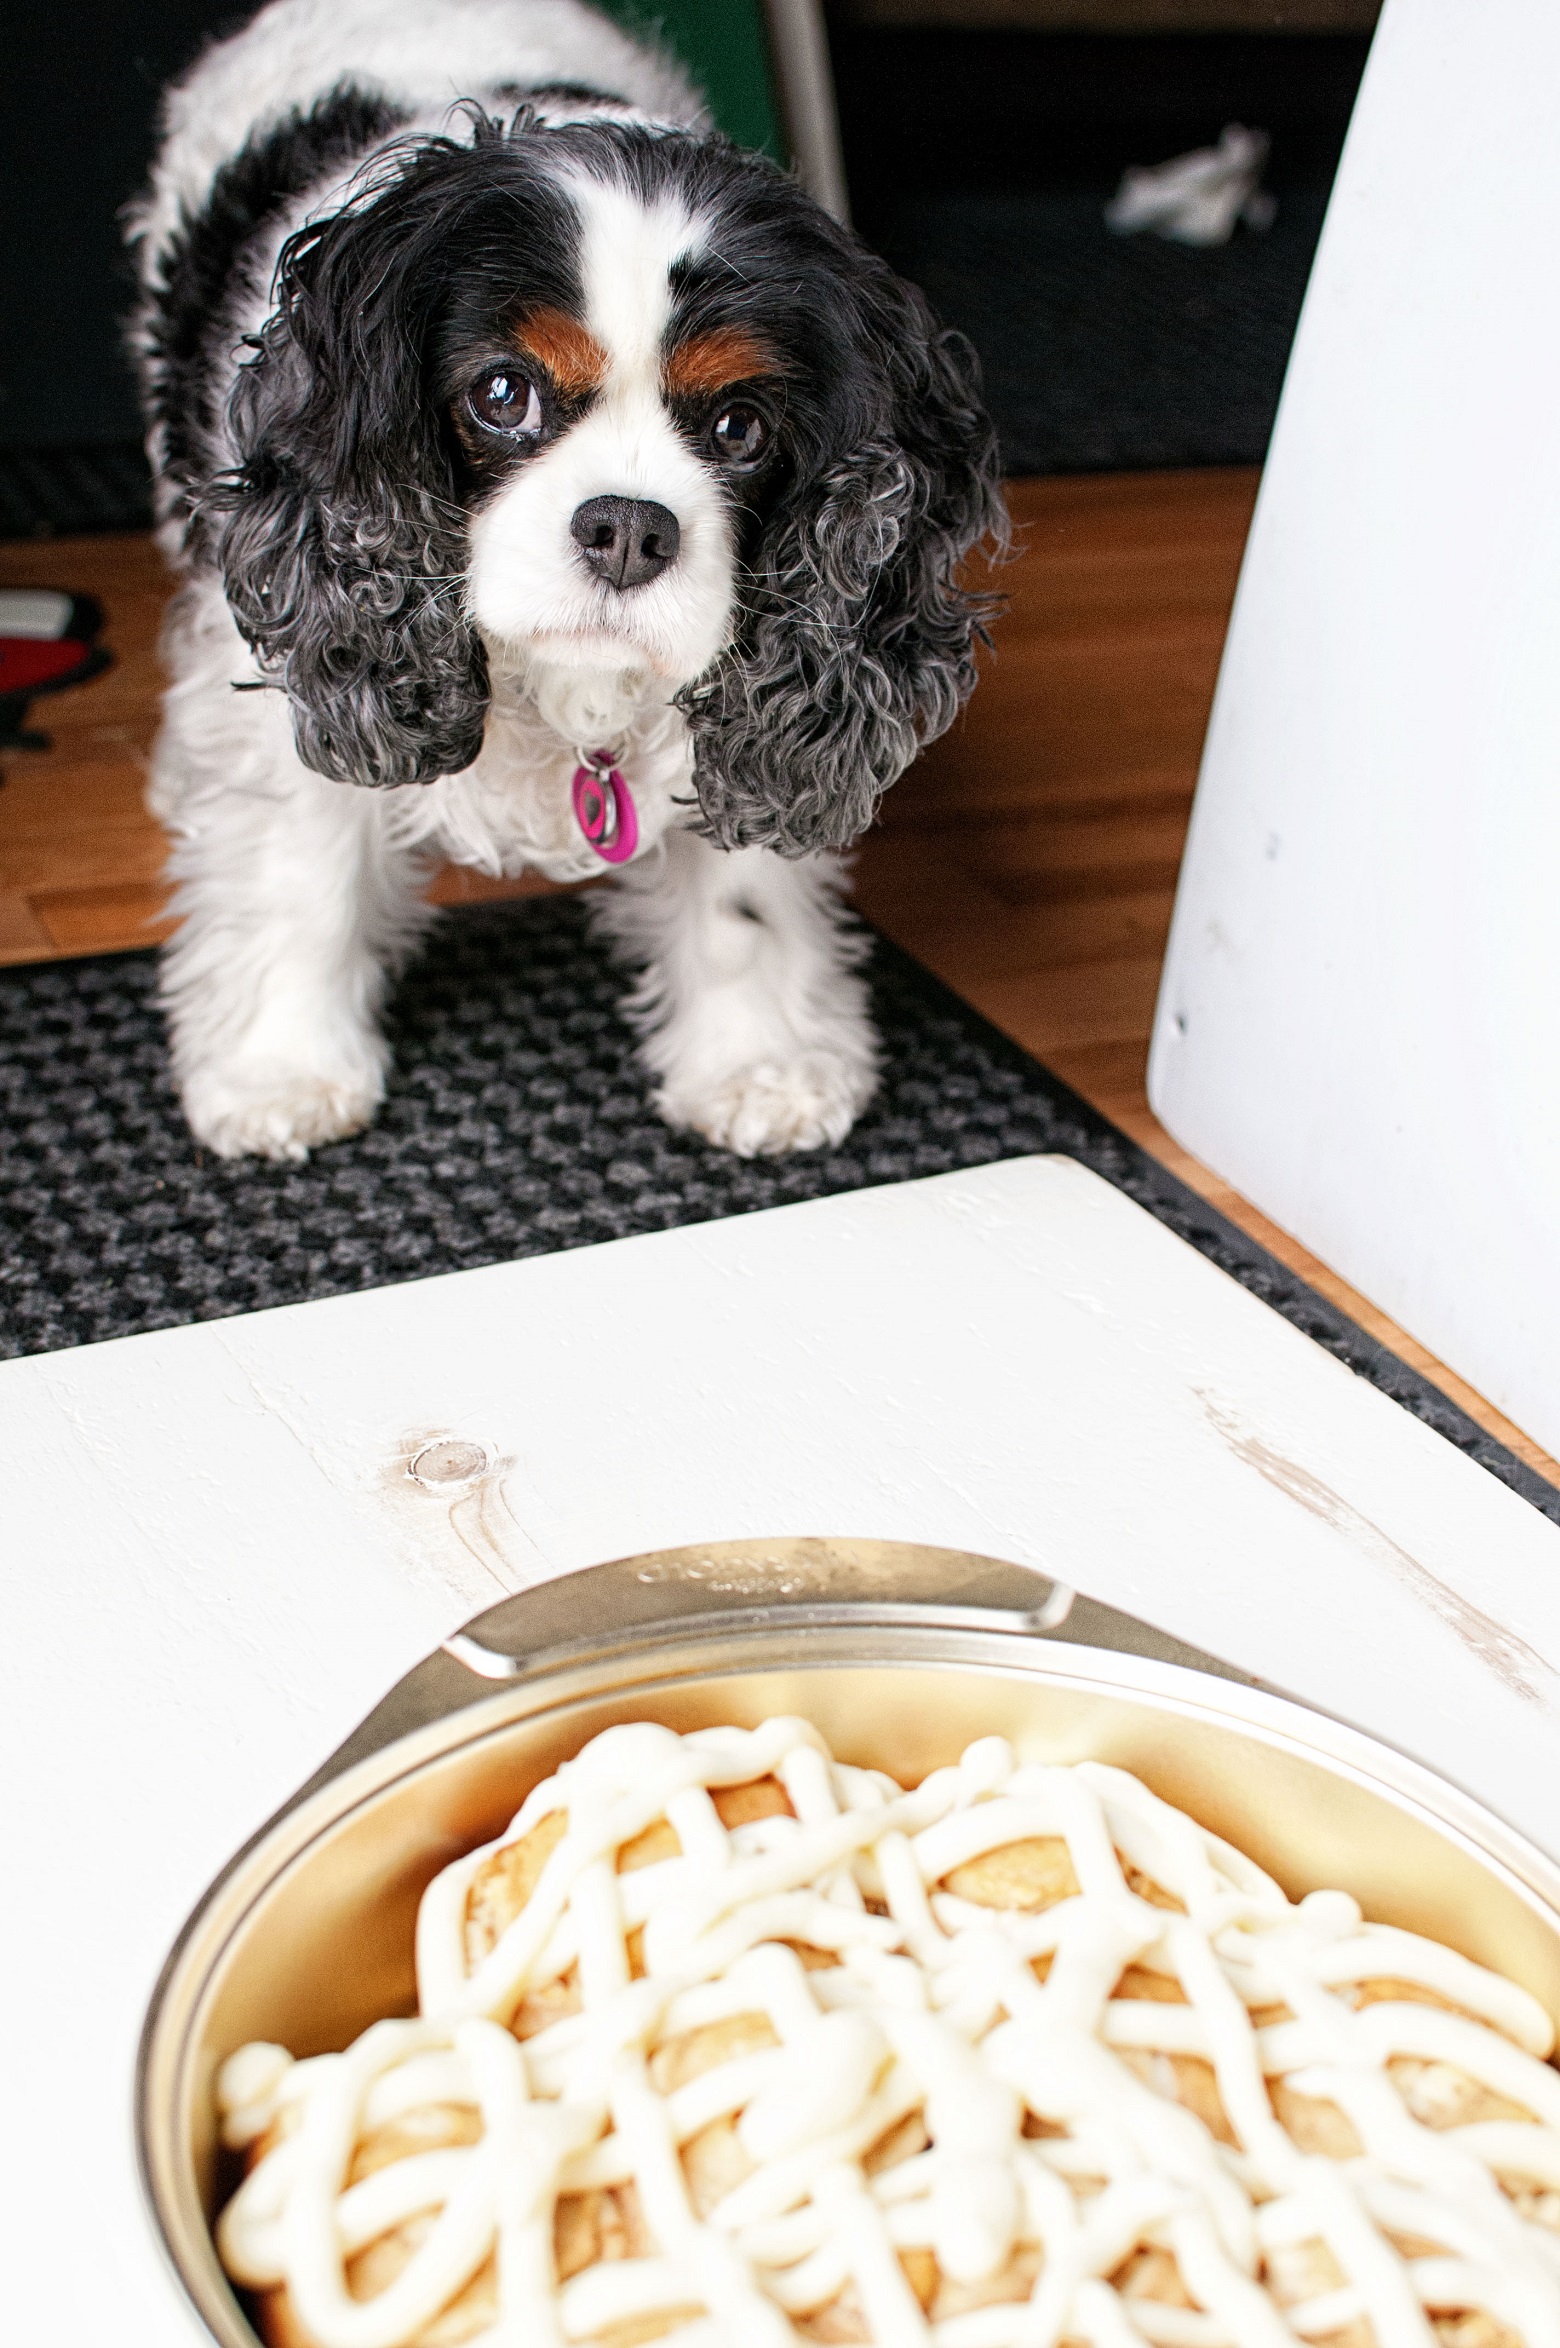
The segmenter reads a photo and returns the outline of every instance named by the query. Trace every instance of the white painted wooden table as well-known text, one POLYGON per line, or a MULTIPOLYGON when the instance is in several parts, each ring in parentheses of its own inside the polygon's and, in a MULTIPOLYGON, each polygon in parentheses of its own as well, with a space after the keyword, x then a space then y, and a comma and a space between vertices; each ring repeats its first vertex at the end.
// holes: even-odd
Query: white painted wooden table
POLYGON ((405 1669, 504 1590, 621 1554, 742 1536, 861 1535, 942 1544, 1035 1564, 1426 1758, 1560 1855, 1560 1532, 1090 1174, 1061 1159, 1033 1159, 382 1291, 0 1365, 8 1494, 3 1702, 6 1741, 5 2152, 11 2337, 144 2348, 195 2337, 138 2203, 131 2142, 131 2070, 142 2013, 166 1947, 210 1876, 405 1669), (442 1491, 408 1477, 407 1459, 440 1435, 486 1447, 488 1474, 442 1491))

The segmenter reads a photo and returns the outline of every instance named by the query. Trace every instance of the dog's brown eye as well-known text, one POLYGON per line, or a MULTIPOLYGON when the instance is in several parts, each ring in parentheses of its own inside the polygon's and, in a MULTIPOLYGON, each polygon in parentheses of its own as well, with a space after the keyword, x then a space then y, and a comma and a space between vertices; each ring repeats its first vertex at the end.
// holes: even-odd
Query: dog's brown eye
POLYGON ((487 430, 513 438, 536 437, 542 428, 541 404, 536 387, 520 372, 494 368, 479 377, 468 392, 468 405, 475 420, 487 430))
POLYGON ((711 440, 716 453, 727 466, 740 470, 752 468, 765 450, 769 437, 769 425, 755 407, 738 404, 722 411, 711 428, 711 440))

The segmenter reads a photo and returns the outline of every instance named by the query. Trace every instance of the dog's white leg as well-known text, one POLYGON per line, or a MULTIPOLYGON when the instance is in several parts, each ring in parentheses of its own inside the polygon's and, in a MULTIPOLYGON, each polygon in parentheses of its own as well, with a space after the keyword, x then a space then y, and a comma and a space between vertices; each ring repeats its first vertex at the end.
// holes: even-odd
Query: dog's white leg
POLYGON ((878 1051, 859 968, 863 947, 841 912, 841 868, 830 858, 787 861, 759 849, 724 853, 688 832, 673 832, 655 855, 628 869, 617 888, 597 899, 598 917, 628 957, 646 965, 627 1006, 642 1034, 642 1058, 660 1081, 657 1106, 670 1123, 691 1128, 743 1156, 769 1155, 842 1141, 877 1084, 878 1051))
POLYGON ((233 693, 232 680, 255 674, 215 588, 202 583, 186 591, 170 629, 168 652, 176 674, 156 755, 151 803, 174 835, 169 867, 180 926, 164 952, 161 992, 170 1018, 175 1076, 196 1138, 223 1156, 302 1160, 311 1146, 354 1133, 370 1120, 382 1096, 388 1053, 377 1023, 387 978, 415 942, 428 916, 418 896, 421 862, 394 839, 392 819, 378 792, 323 780, 302 767, 293 750, 286 706, 279 692, 233 693))

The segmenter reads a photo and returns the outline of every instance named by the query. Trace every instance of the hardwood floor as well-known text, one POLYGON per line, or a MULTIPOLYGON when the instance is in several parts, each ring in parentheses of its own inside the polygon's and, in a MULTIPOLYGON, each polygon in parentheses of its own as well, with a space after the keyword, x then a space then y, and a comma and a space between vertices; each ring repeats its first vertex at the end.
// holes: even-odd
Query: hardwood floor
POLYGON ((53 737, 49 752, 4 752, 0 802, 0 960, 16 963, 139 943, 161 934, 159 873, 166 844, 141 804, 160 683, 155 642, 168 585, 156 547, 138 536, 0 544, 0 586, 53 586, 95 593, 108 614, 104 639, 116 655, 113 670, 83 688, 35 702, 30 722, 53 737))
MULTIPOLYGON (((856 897, 864 912, 1233 1219, 1440 1386, 1541 1472, 1560 1481, 1560 1466, 1408 1336, 1173 1142, 1149 1111, 1143 1080, 1154 1001, 1200 750, 1257 479, 1248 471, 1038 480, 1011 486, 1019 552, 998 580, 1009 600, 978 693, 961 723, 894 789, 856 861, 856 897)), ((35 720, 54 736, 49 752, 7 754, 0 800, 0 964, 143 945, 163 934, 162 835, 140 805, 160 689, 154 640, 168 585, 157 553, 144 538, 0 544, 0 585, 60 585, 100 596, 117 667, 90 687, 36 704, 35 720)), ((440 903, 532 892, 547 883, 495 884, 449 870, 433 886, 440 903)))

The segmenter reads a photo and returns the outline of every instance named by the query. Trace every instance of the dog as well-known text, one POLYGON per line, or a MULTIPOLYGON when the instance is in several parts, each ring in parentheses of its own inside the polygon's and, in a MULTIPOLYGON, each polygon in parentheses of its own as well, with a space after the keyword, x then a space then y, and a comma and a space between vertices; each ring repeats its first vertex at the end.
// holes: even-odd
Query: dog
POLYGON ((615 877, 596 916, 635 975, 627 1004, 664 1118, 745 1155, 838 1143, 875 1087, 878 1057, 838 858, 921 745, 949 725, 971 688, 987 602, 959 584, 960 560, 1003 529, 995 446, 970 347, 788 175, 717 136, 682 69, 577 0, 275 0, 166 93, 159 158, 130 228, 142 288, 133 325, 163 546, 183 575, 165 638, 170 675, 149 800, 171 834, 177 927, 162 964, 175 1073, 193 1133, 218 1155, 294 1159, 371 1121, 386 1082, 383 997, 432 917, 421 892, 441 857, 494 876, 615 877))

